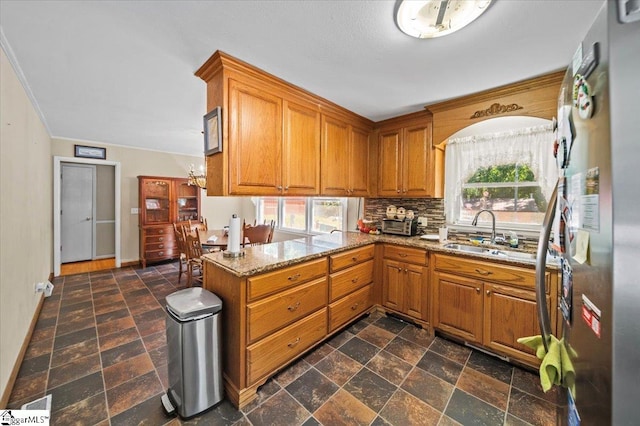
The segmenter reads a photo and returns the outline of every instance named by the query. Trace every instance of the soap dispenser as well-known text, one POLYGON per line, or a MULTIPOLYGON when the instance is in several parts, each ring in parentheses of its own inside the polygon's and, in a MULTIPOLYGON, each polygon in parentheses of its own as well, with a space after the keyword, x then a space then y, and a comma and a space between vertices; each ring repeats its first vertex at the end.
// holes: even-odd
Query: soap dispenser
POLYGON ((517 233, 513 231, 509 231, 508 234, 508 242, 510 247, 513 248, 518 248, 518 244, 519 244, 517 233))

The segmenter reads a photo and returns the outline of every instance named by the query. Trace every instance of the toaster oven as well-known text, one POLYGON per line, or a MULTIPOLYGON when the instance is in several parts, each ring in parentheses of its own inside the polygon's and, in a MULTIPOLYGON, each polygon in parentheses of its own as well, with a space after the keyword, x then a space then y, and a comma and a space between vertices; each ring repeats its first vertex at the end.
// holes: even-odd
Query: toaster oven
POLYGON ((382 219, 382 233, 386 234, 390 234, 408 236, 415 236, 417 233, 417 219, 415 218, 411 220, 409 219, 398 220, 400 219, 382 219))

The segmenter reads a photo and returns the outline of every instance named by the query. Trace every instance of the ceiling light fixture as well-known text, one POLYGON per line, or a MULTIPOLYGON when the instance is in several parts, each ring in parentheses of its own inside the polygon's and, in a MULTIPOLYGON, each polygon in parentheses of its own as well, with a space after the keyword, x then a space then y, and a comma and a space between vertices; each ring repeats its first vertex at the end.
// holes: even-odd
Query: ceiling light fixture
POLYGON ((398 26, 404 33, 417 38, 431 38, 440 37, 454 32, 471 23, 487 10, 492 0, 402 0, 397 8, 396 21, 398 26))
POLYGON ((190 169, 188 173, 188 185, 193 185, 206 190, 206 172, 203 166, 200 166, 200 173, 196 174, 195 168, 193 164, 191 164, 190 169))

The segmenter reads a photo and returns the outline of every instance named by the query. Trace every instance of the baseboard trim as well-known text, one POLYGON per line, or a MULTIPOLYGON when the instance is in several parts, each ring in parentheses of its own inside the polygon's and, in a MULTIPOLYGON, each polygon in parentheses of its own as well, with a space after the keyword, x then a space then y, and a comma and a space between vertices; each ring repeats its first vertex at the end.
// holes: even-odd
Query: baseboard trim
MULTIPOLYGON (((40 293, 40 297, 28 330, 17 358, 15 362, 6 387, 4 390, 0 399, 0 408, 5 409, 8 403, 23 360, 30 342, 38 319, 44 302, 44 293, 40 293)), ((53 280, 53 272, 49 277, 49 281, 53 280)))
POLYGON ((121 267, 137 266, 141 265, 141 262, 138 260, 133 261, 121 262, 121 267))

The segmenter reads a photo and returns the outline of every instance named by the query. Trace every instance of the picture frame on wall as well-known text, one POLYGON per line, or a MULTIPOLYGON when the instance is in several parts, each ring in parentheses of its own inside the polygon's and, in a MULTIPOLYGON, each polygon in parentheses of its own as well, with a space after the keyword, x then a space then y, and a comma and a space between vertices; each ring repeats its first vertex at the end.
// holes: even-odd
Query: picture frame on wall
POLYGON ((74 145, 74 156, 80 158, 84 158, 99 159, 106 160, 106 148, 100 147, 95 147, 78 145, 74 145))
POLYGON ((221 107, 218 106, 204 116, 203 120, 204 122, 204 154, 207 156, 222 152, 222 134, 221 107))

